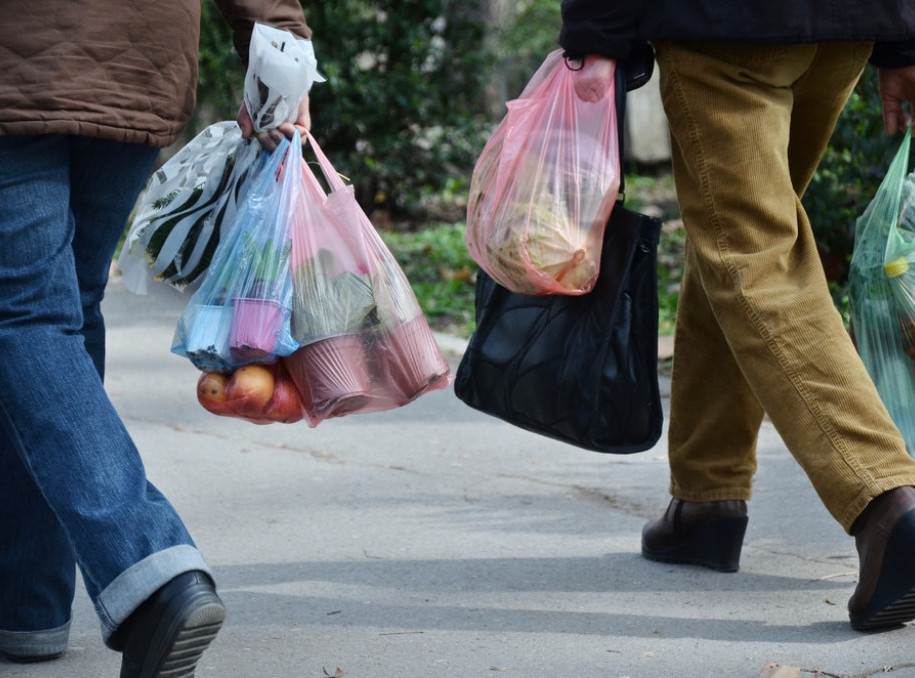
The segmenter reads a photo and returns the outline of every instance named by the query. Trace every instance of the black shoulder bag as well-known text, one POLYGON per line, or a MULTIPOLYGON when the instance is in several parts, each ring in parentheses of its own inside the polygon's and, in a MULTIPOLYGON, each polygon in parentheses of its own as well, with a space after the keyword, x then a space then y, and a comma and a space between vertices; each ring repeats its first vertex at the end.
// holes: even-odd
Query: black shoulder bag
MULTIPOLYGON (((623 454, 643 451, 653 447, 660 437, 663 419, 657 372, 658 348, 657 248, 662 221, 624 208, 622 183, 619 198, 609 218, 602 248, 599 279, 591 293, 579 296, 552 295, 528 296, 512 292, 495 283, 482 269, 478 273, 475 296, 477 326, 458 368, 454 385, 456 395, 467 405, 530 431, 597 452, 623 454)), ((616 84, 621 156, 626 86, 624 70, 618 67, 616 84)))

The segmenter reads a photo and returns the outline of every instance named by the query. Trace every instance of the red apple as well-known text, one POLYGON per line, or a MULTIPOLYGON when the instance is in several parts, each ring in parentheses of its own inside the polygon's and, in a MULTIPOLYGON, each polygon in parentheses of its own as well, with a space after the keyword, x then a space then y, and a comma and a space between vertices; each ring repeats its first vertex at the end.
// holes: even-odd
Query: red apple
POLYGON ((247 365, 239 368, 232 374, 227 383, 225 389, 228 407, 242 417, 255 419, 262 418, 269 402, 274 393, 275 383, 273 372, 268 366, 260 365, 247 365))
POLYGON ((197 392, 198 402, 206 409, 212 413, 225 416, 229 416, 233 413, 227 405, 226 386, 228 379, 226 375, 218 373, 205 373, 200 376, 197 386, 197 392))

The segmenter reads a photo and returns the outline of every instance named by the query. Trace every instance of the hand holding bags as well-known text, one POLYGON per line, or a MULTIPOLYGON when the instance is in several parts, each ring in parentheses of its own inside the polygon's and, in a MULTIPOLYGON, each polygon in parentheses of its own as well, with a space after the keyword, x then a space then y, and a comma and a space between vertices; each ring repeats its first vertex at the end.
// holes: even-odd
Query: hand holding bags
MULTIPOLYGON (((543 296, 519 294, 502 287, 483 271, 479 272, 476 294, 477 327, 458 369, 454 386, 457 396, 468 405, 520 427, 597 452, 628 453, 650 449, 660 437, 663 419, 657 375, 657 331, 658 315, 656 255, 661 221, 626 209, 619 200, 613 207, 600 250, 600 274, 591 292, 578 296, 556 294, 543 296)), ((623 69, 617 69, 617 113, 621 126, 625 92, 623 69)))
POLYGON ((326 81, 317 70, 317 61, 312 41, 301 38, 289 32, 260 23, 254 24, 249 50, 249 58, 244 85, 244 101, 253 123, 256 133, 276 128, 285 122, 295 122, 301 101, 307 96, 313 83, 326 81))
MULTIPOLYGON (((237 121, 218 122, 207 127, 153 174, 138 201, 137 210, 117 264, 129 290, 141 295, 164 286, 171 292, 189 295, 195 290, 221 238, 243 200, 249 174, 261 146, 253 139, 244 140, 237 121)), ((283 122, 294 122, 298 116, 300 103, 306 97, 313 83, 326 80, 319 74, 312 42, 285 31, 256 22, 252 33, 244 85, 245 107, 257 132, 278 128, 283 122)))

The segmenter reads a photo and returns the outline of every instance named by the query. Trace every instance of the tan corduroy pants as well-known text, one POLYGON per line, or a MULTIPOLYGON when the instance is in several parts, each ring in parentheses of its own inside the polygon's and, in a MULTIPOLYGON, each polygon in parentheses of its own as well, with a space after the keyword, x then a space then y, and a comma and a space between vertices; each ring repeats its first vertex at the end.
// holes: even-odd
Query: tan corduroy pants
POLYGON ((827 509, 847 531, 871 498, 900 485, 915 485, 915 465, 856 352, 831 298, 801 197, 818 164, 836 120, 861 73, 870 52, 870 44, 763 46, 663 42, 656 45, 664 106, 671 129, 675 183, 688 239, 686 263, 676 327, 669 438, 672 495, 689 502, 750 498, 756 465, 756 438, 765 412, 811 481, 827 509))

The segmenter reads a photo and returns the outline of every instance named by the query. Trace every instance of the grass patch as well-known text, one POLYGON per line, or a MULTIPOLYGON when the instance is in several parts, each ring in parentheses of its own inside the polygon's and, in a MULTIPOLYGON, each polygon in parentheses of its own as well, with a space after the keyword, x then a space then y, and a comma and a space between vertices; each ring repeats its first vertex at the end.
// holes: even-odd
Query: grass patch
POLYGON ((469 254, 464 239, 464 223, 450 224, 435 224, 416 232, 381 232, 380 234, 408 278, 432 329, 468 338, 475 328, 474 307, 474 290, 477 266, 469 254))
POLYGON ((673 335, 676 323, 677 307, 683 271, 685 248, 685 232, 680 222, 666 222, 659 239, 658 256, 658 266, 659 334, 663 336, 673 335))

